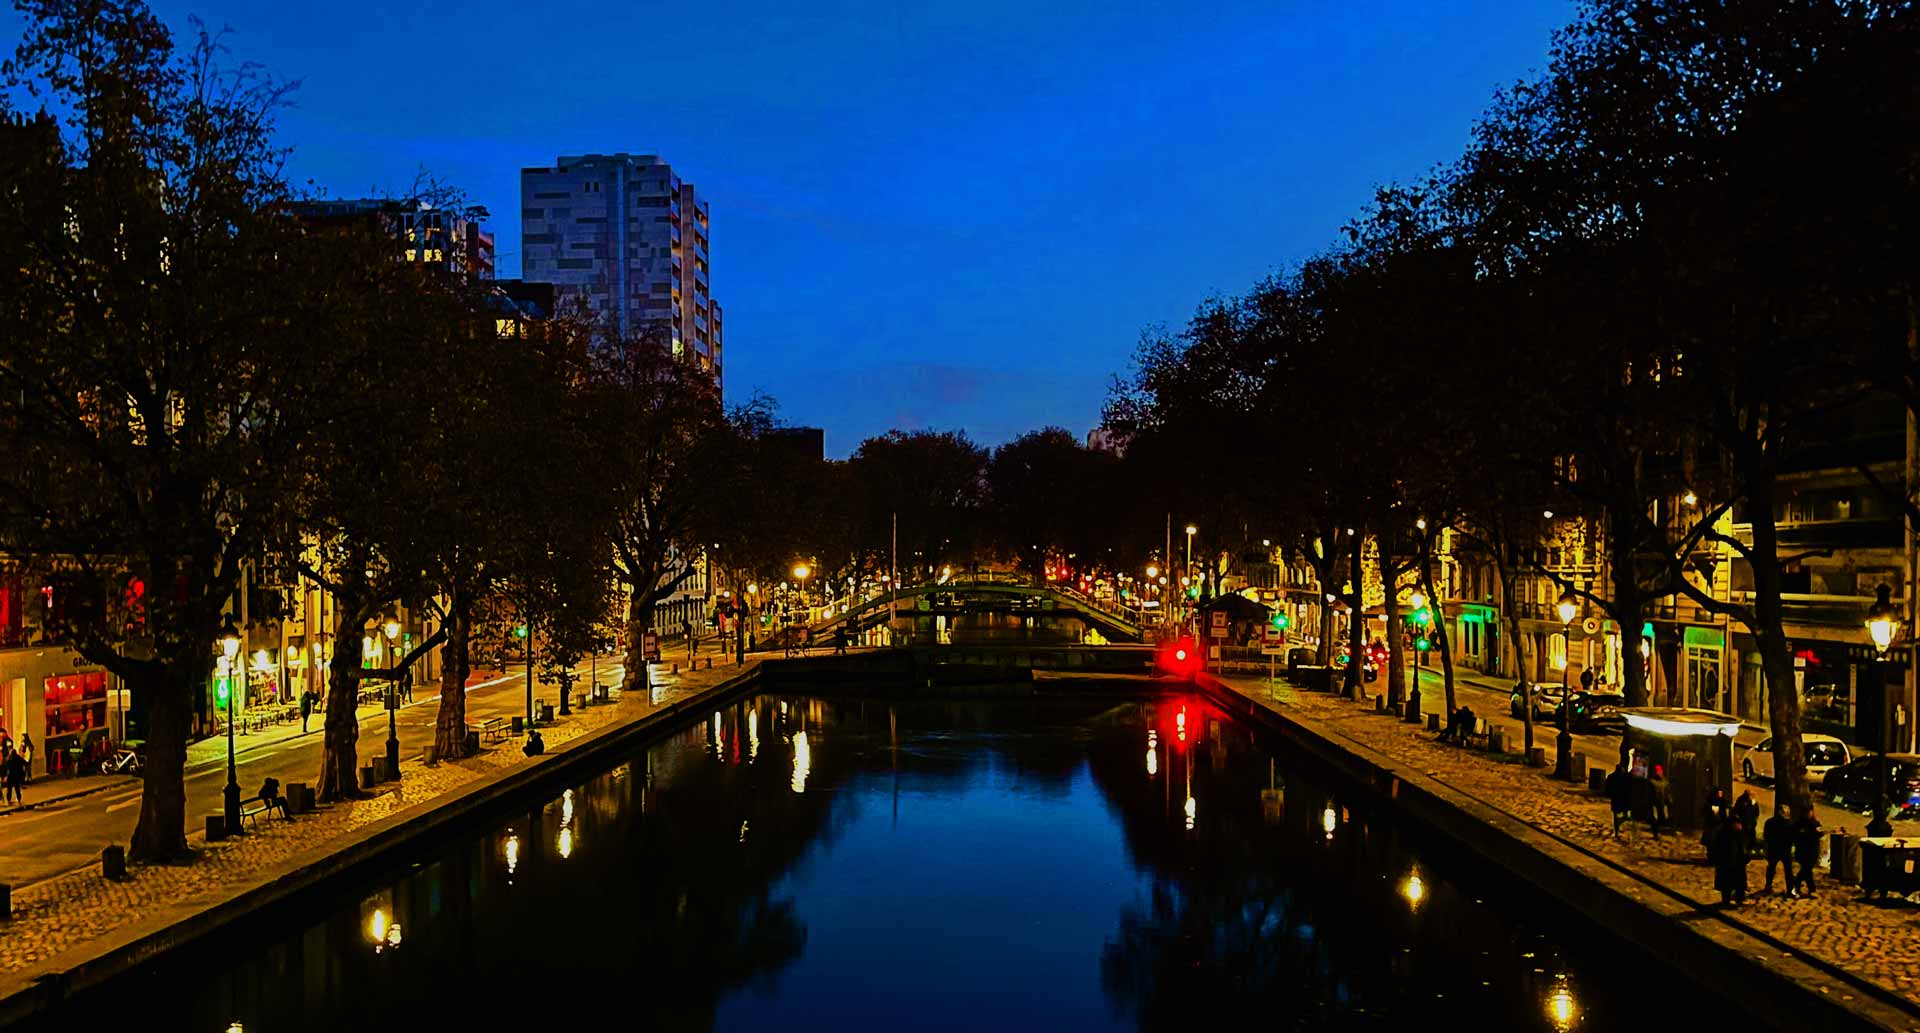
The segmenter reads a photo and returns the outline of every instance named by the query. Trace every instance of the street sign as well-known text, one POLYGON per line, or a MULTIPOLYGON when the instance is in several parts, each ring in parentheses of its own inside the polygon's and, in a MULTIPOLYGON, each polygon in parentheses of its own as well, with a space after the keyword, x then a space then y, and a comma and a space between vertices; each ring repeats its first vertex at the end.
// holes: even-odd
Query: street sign
POLYGON ((1278 655, 1283 653, 1287 644, 1287 631, 1267 625, 1263 630, 1263 635, 1261 644, 1262 652, 1268 655, 1278 655))
POLYGON ((656 663, 661 661, 659 639, 657 633, 650 631, 643 633, 642 644, 642 656, 643 662, 656 663))
POLYGON ((1210 638, 1223 640, 1229 637, 1229 622, 1228 615, 1224 610, 1211 613, 1210 632, 1210 638))

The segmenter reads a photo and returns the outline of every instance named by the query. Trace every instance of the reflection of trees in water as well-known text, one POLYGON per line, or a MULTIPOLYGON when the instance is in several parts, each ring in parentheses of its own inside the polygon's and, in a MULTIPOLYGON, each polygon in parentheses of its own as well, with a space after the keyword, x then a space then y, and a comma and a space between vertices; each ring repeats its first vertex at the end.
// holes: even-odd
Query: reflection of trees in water
MULTIPOLYGON (((1547 985, 1568 966, 1556 945, 1527 931, 1426 866, 1416 907, 1408 898, 1405 879, 1417 863, 1388 822, 1375 821, 1311 777, 1275 767, 1244 726, 1222 721, 1192 700, 1168 700, 1140 706, 1108 727, 1087 749, 1092 778, 1118 816, 1131 857, 1150 881, 1142 900, 1124 907, 1101 959, 1101 979, 1113 1006, 1147 1030, 1192 1024, 1198 1016, 1240 1008, 1293 1027, 1361 1026, 1396 1016, 1430 1022, 1447 1016, 1497 1028, 1543 1028, 1547 985), (1171 732, 1170 712, 1185 702, 1191 733, 1183 746, 1171 732), (1160 747, 1154 775, 1144 765, 1148 727, 1154 727, 1160 747), (1193 827, 1187 828, 1185 803, 1189 784, 1195 801, 1193 827), (1330 808, 1335 832, 1329 837, 1323 824, 1330 808)), ((1610 974, 1589 958, 1580 965, 1594 981, 1645 985, 1646 972, 1628 973, 1617 958, 1610 974)), ((1513 886, 1493 886, 1487 890, 1515 904, 1513 886)), ((1607 1002, 1593 1001, 1589 1026, 1594 1029, 1607 1002)))

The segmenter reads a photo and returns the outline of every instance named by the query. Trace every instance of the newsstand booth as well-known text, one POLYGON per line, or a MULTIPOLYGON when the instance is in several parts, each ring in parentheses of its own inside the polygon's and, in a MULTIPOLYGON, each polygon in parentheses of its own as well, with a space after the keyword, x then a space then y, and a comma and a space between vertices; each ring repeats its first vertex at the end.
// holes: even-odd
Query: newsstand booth
POLYGON ((1731 798, 1733 778, 1733 745, 1741 724, 1736 717, 1712 711, 1682 708, 1621 708, 1626 724, 1623 751, 1639 750, 1648 760, 1648 774, 1652 765, 1662 765, 1668 783, 1673 824, 1690 830, 1703 824, 1705 805, 1711 789, 1720 788, 1731 798))

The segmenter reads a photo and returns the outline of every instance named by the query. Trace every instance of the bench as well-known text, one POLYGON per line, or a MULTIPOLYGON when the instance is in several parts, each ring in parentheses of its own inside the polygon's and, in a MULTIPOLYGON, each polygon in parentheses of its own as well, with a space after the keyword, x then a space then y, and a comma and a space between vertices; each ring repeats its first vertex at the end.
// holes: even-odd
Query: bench
POLYGON ((264 812, 270 816, 276 809, 286 820, 291 820, 291 816, 285 804, 285 800, 276 793, 269 795, 263 794, 245 803, 241 811, 241 817, 245 822, 256 824, 258 816, 264 812))
POLYGON ((483 721, 476 725, 469 725, 467 730, 478 735, 484 741, 492 741, 502 739, 507 735, 507 719, 503 717, 495 717, 483 721))

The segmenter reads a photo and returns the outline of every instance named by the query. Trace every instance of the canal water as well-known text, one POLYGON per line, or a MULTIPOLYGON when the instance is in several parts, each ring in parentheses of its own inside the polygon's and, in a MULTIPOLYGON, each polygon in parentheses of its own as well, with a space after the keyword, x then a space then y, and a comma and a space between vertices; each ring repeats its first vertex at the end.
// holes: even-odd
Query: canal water
POLYGON ((1221 1019, 1288 1029, 1603 1030, 1748 1021, 1672 980, 1662 966, 1376 815, 1269 739, 1189 696, 1130 699, 1067 697, 955 702, 768 695, 734 704, 661 738, 600 776, 421 857, 404 871, 248 925, 68 1006, 47 1028, 109 1029, 128 1024, 195 1031, 620 1029, 625 1030, 1093 1030, 1204 1028, 1221 1019))

